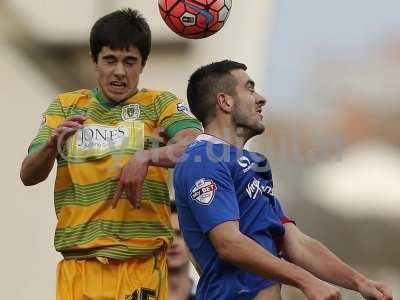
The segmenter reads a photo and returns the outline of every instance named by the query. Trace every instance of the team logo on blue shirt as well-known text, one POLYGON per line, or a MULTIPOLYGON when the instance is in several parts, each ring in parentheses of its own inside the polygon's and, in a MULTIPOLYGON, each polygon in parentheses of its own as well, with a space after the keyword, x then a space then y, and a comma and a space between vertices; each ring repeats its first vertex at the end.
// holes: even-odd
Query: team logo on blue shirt
POLYGON ((215 183, 212 179, 208 179, 202 178, 201 179, 197 181, 191 189, 190 191, 192 199, 202 205, 208 205, 213 201, 215 193, 217 189, 217 185, 215 183))
POLYGON ((252 163, 249 158, 248 158, 245 156, 241 156, 237 161, 239 165, 243 168, 243 173, 247 173, 255 164, 254 162, 252 163))

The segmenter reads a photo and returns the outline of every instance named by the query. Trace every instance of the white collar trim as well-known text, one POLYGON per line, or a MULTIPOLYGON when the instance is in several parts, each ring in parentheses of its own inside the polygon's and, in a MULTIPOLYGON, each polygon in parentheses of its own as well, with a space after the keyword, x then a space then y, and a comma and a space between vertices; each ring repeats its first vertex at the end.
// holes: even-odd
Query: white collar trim
POLYGON ((227 142, 223 141, 223 140, 211 135, 202 133, 204 134, 200 134, 196 139, 198 141, 207 141, 216 144, 223 144, 230 145, 227 142))

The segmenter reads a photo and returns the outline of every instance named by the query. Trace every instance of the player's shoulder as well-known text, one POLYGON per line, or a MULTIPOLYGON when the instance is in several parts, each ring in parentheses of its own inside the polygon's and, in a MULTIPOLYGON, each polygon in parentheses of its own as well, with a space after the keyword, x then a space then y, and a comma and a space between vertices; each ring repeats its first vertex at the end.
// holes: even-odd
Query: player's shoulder
POLYGON ((169 91, 163 90, 158 90, 143 88, 138 95, 140 99, 139 98, 140 102, 143 102, 148 105, 157 102, 169 101, 173 100, 177 100, 178 98, 175 94, 169 91))
POLYGON ((89 103, 90 99, 92 96, 92 91, 88 89, 79 89, 81 90, 72 91, 58 94, 57 97, 63 107, 80 106, 85 106, 89 103))
POLYGON ((201 135, 191 143, 186 149, 183 158, 180 162, 192 168, 194 167, 195 163, 200 163, 201 168, 207 165, 211 166, 222 165, 230 166, 235 158, 236 157, 235 148, 228 144, 224 143, 214 143, 211 141, 202 139, 202 135, 201 135))

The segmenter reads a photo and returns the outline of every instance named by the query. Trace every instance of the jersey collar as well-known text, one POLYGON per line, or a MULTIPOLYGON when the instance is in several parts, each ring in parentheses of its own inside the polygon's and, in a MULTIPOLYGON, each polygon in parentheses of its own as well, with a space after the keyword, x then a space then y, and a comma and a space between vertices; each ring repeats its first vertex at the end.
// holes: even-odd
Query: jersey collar
POLYGON ((230 144, 212 135, 206 134, 202 133, 204 134, 200 134, 196 139, 198 141, 205 141, 210 142, 216 144, 223 144, 230 145, 230 144))

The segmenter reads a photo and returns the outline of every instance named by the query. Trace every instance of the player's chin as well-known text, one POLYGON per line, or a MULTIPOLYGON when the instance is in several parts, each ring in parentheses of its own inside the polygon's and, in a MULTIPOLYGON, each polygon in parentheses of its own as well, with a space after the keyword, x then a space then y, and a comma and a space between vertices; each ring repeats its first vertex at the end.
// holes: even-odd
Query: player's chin
POLYGON ((112 101, 117 102, 121 102, 125 100, 129 95, 129 93, 127 92, 120 92, 110 91, 109 93, 110 97, 109 97, 112 101))
POLYGON ((258 123, 253 127, 253 131, 254 135, 259 135, 263 133, 264 133, 265 129, 265 127, 263 123, 260 122, 258 123))

